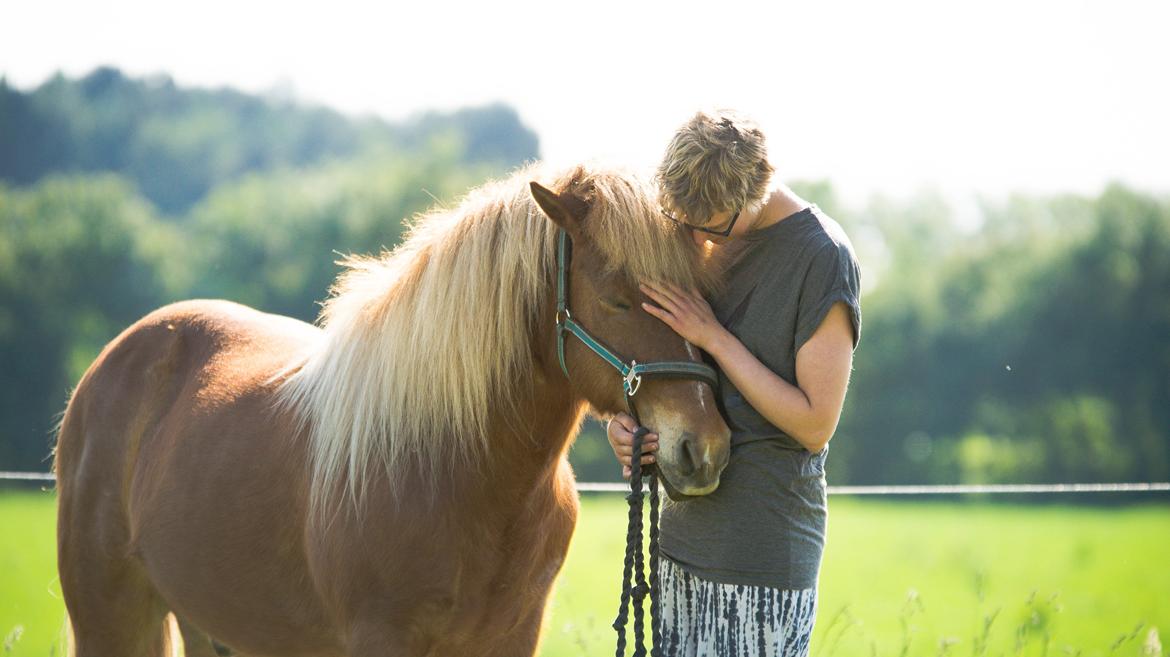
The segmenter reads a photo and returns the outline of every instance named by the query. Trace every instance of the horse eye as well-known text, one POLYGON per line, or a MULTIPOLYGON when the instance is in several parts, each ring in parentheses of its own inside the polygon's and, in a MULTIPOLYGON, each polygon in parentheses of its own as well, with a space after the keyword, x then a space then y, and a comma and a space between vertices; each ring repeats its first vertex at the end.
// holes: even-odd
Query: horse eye
POLYGON ((601 302, 613 309, 623 312, 630 310, 632 306, 623 300, 603 298, 601 302))

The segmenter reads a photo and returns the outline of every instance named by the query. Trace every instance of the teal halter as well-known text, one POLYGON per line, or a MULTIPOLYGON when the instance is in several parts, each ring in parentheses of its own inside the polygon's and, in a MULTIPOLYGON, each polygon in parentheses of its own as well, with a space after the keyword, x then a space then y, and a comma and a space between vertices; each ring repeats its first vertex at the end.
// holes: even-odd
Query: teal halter
POLYGON ((632 406, 632 397, 637 393, 643 377, 658 378, 687 378, 706 382, 715 390, 718 384, 718 378, 714 369, 705 364, 686 361, 664 361, 640 364, 632 358, 628 364, 614 352, 594 337, 573 319, 567 305, 568 271, 571 254, 571 242, 566 232, 561 229, 558 236, 557 265, 557 299, 556 322, 558 357, 562 371, 569 377, 564 354, 565 337, 566 331, 577 337, 590 349, 618 371, 622 377, 627 403, 632 406))
MULTIPOLYGON (((650 653, 654 657, 658 657, 662 643, 659 629, 658 570, 659 547, 658 540, 659 499, 658 486, 659 477, 653 464, 641 465, 643 437, 650 431, 640 426, 635 432, 632 446, 630 492, 626 498, 630 507, 621 599, 618 616, 612 625, 618 634, 617 655, 625 655, 625 627, 631 605, 634 617, 635 655, 645 655, 643 617, 643 599, 650 596, 650 614, 653 642, 650 653), (650 504, 649 519, 649 583, 644 577, 642 567, 642 490, 644 474, 649 475, 650 504)), ((568 271, 571 254, 571 240, 562 229, 558 235, 557 258, 557 295, 556 326, 558 359, 566 378, 570 378, 564 355, 565 335, 571 333, 621 374, 628 409, 637 423, 641 424, 633 399, 644 377, 678 378, 693 379, 708 383, 715 390, 719 381, 715 370, 705 364, 686 361, 665 361, 640 364, 634 359, 628 363, 594 337, 573 319, 567 305, 568 271)), ((673 498, 670 485, 664 484, 673 498)))

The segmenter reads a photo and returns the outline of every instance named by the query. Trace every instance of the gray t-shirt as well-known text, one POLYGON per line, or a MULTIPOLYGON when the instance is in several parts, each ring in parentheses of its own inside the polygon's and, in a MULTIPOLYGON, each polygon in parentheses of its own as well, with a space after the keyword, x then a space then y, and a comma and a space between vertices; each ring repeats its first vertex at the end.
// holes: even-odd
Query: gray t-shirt
MULTIPOLYGON (((661 553, 696 576, 716 582, 802 590, 816 585, 824 544, 827 515, 824 469, 826 450, 814 455, 756 412, 721 371, 719 400, 732 433, 730 459, 717 490, 706 496, 664 503, 661 518, 661 553)), ((844 302, 851 311, 855 346, 861 329, 859 269, 851 244, 841 227, 814 205, 743 238, 752 241, 728 272, 726 289, 711 304, 718 319, 770 370, 796 386, 795 361, 797 351, 814 334, 834 302, 844 302)))

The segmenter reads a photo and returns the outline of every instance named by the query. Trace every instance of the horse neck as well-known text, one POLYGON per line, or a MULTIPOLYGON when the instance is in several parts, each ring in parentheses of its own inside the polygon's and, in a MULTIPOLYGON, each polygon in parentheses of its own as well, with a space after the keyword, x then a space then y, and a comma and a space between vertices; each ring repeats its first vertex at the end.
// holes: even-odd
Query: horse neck
POLYGON ((556 353, 555 322, 551 312, 548 317, 538 317, 530 332, 535 368, 530 384, 517 385, 510 403, 500 407, 516 409, 515 414, 504 410, 496 414, 492 422, 492 445, 480 466, 481 472, 489 473, 494 489, 511 493, 543 485, 555 476, 560 462, 577 432, 586 402, 574 397, 572 388, 560 368, 556 353))

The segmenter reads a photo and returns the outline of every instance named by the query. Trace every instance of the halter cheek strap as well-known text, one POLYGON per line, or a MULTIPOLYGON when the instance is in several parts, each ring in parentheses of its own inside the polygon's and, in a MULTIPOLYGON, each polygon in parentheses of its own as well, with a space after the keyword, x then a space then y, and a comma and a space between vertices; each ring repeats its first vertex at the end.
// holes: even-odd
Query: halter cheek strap
POLYGON ((628 402, 636 394, 644 377, 659 378, 688 378, 706 382, 714 389, 719 382, 715 370, 706 364, 687 361, 661 361, 641 364, 632 359, 627 363, 613 351, 593 336, 573 318, 567 306, 568 272, 571 255, 571 242, 566 232, 561 230, 558 235, 557 258, 557 304, 556 315, 557 349, 560 366, 566 377, 570 377, 564 355, 566 333, 575 336, 587 347, 617 370, 622 378, 623 386, 628 402))

